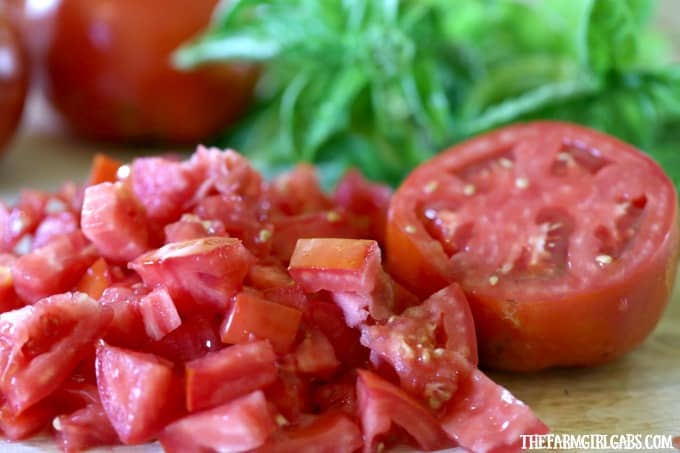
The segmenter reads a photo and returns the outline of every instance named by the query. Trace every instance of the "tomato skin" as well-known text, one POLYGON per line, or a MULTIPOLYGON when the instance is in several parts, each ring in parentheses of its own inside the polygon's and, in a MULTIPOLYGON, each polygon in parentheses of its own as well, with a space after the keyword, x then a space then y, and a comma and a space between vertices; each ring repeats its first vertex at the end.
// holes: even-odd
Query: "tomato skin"
POLYGON ((172 52, 207 25, 216 0, 201 0, 188 4, 181 0, 164 1, 162 21, 158 14, 157 3, 151 0, 63 0, 56 11, 54 34, 47 52, 47 88, 51 101, 74 131, 86 137, 100 140, 146 142, 173 142, 194 143, 210 136, 237 119, 249 103, 257 72, 254 68, 245 65, 209 66, 186 72, 173 69, 171 60, 172 52))
POLYGON ((91 404, 70 414, 57 417, 52 425, 57 427, 55 435, 55 441, 62 452, 69 453, 76 453, 94 447, 108 445, 114 445, 119 443, 118 436, 107 417, 100 403, 91 404))
POLYGON ((388 268, 411 289, 425 296, 452 281, 460 282, 470 302, 477 329, 480 358, 486 366, 506 370, 527 371, 556 366, 589 366, 611 361, 638 345, 655 327, 671 295, 678 255, 678 200, 672 183, 657 164, 633 147, 605 134, 567 123, 539 122, 510 126, 473 139, 451 148, 415 170, 397 191, 390 205, 387 235, 388 268), (544 225, 553 229, 532 244, 529 233, 544 225), (455 243, 460 237, 446 235, 448 227, 462 234, 463 249, 455 243), (439 215, 439 210, 453 212, 453 221, 439 215), (468 231, 458 228, 467 222, 473 225, 468 231), (511 215, 505 212, 510 205, 515 209, 511 215), (538 220, 541 215, 557 220, 538 220), (523 255, 513 254, 523 246, 523 255), (471 190, 463 196, 466 183, 471 190))
POLYGON ((27 58, 18 34, 3 14, 0 18, 0 50, 8 61, 5 66, 10 71, 4 71, 0 76, 0 154, 12 137, 21 119, 29 83, 29 72, 27 58))

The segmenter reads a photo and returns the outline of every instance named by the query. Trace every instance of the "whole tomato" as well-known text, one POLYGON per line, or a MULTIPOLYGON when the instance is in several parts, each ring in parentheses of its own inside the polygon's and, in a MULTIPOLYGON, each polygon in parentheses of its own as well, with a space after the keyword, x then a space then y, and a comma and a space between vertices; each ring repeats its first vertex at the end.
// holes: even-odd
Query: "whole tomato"
POLYGON ((171 54, 184 42, 195 35, 208 24, 217 0, 63 0, 57 9, 53 39, 47 51, 47 91, 51 101, 74 131, 86 137, 109 141, 178 143, 199 141, 214 134, 239 118, 249 103, 258 72, 253 66, 206 66, 190 72, 179 71, 172 66, 171 54))
POLYGON ((5 16, 4 12, 0 9, 0 152, 12 137, 20 121, 28 87, 28 71, 26 57, 17 34, 5 16))

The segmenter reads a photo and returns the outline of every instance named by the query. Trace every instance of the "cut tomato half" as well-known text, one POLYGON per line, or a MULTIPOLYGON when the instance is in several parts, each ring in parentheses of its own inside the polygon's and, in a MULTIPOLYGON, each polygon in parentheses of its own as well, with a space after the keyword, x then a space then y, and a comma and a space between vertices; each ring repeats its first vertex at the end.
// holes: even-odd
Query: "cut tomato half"
POLYGON ((609 136, 580 126, 555 122, 538 122, 507 127, 457 145, 417 168, 398 189, 390 204, 387 234, 387 255, 391 271, 414 291, 427 295, 454 281, 460 282, 468 297, 475 318, 482 362, 491 367, 516 370, 532 370, 552 366, 593 365, 614 359, 641 342, 655 326, 672 292, 678 253, 678 203, 673 184, 656 163, 635 148, 609 136))

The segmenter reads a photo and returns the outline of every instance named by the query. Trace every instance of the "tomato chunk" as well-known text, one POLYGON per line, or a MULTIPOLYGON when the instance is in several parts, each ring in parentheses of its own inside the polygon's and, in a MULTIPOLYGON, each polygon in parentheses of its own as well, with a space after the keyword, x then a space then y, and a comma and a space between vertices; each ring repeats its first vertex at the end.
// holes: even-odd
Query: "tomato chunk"
POLYGON ((166 225, 164 228, 166 243, 179 242, 210 236, 222 236, 227 235, 223 224, 218 220, 203 220, 197 216, 192 214, 183 214, 179 221, 166 225))
POLYGON ((231 400, 267 386, 277 379, 276 358, 274 351, 270 343, 265 340, 235 345, 215 352, 209 353, 198 359, 186 363, 186 403, 188 411, 193 411, 205 409, 223 404, 231 400))
POLYGON ((87 185, 96 185, 105 182, 115 182, 117 179, 117 174, 119 169, 123 164, 123 163, 105 154, 97 153, 94 157, 92 163, 89 176, 87 180, 87 185))
POLYGON ((301 312, 294 308, 268 301, 252 294, 242 292, 237 295, 235 302, 230 312, 225 319, 221 329, 221 338, 224 343, 233 344, 249 341, 251 338, 268 339, 277 353, 284 353, 289 351, 296 337, 302 316, 301 312))
POLYGON ((143 296, 139 301, 138 309, 142 317, 147 335, 154 340, 159 340, 172 331, 180 326, 182 322, 174 303, 167 290, 163 288, 156 288, 151 292, 143 296))
POLYGON ((457 446, 447 436, 442 429, 437 419, 422 405, 399 388, 369 371, 359 369, 357 383, 357 395, 359 408, 366 444, 365 449, 372 452, 377 447, 381 438, 386 439, 393 422, 404 430, 417 442, 417 447, 428 451, 457 446))
POLYGON ((127 187, 121 183, 102 183, 85 189, 81 221, 83 232, 87 238, 91 240, 103 257, 116 262, 123 262, 131 260, 143 253, 147 248, 149 240, 144 211, 127 187))
POLYGON ((94 299, 99 299, 103 293, 112 283, 112 277, 107 263, 103 258, 99 258, 91 265, 76 285, 76 289, 87 294, 94 299))
POLYGON ((159 341, 152 341, 146 344, 143 349, 179 364, 199 358, 212 351, 218 350, 222 345, 219 335, 219 327, 220 321, 212 315, 198 314, 183 320, 180 326, 166 335, 159 341))
POLYGON ((445 431, 462 446, 473 451, 516 451, 521 449, 521 434, 543 434, 548 432, 548 428, 540 421, 526 405, 517 399, 506 389, 496 384, 480 371, 476 370, 460 383, 459 389, 451 403, 447 405, 445 414, 442 419, 442 425, 445 431))
POLYGON ((90 265, 95 261, 96 257, 94 251, 80 231, 56 238, 47 245, 17 259, 12 266, 12 276, 17 294, 27 302, 32 303, 49 296, 67 291, 73 288, 90 265))
POLYGON ((241 287, 244 279, 254 259, 238 239, 225 237, 210 237, 169 244, 138 257, 128 265, 138 273, 148 287, 165 286, 181 312, 195 310, 194 304, 220 311, 226 308, 231 298, 241 287))
POLYGON ((297 368, 301 373, 318 375, 323 376, 333 372, 341 365, 337 359, 332 345, 328 339, 319 328, 312 328, 305 331, 305 337, 295 350, 295 357, 297 368))
POLYGON ((160 436, 161 445, 166 452, 171 453, 176 452, 181 453, 191 451, 219 451, 238 452, 249 451, 262 445, 277 427, 267 405, 266 399, 261 391, 256 391, 210 410, 189 415, 167 426, 160 436))
POLYGON ((401 385, 406 391, 427 403, 431 409, 438 410, 455 395, 459 380, 472 371, 476 358, 476 342, 471 314, 463 293, 455 283, 428 298, 422 305, 409 308, 400 315, 392 317, 387 323, 381 325, 363 326, 361 342, 371 350, 374 359, 380 358, 391 365, 399 377, 401 385))
POLYGON ((177 395, 173 395, 174 387, 172 365, 152 354, 142 353, 110 346, 102 342, 97 347, 96 368, 97 384, 102 405, 107 416, 122 442, 126 444, 140 443, 153 439, 167 422, 176 414, 177 395))
POLYGON ((91 404, 68 415, 61 415, 53 420, 52 424, 55 431, 55 440, 61 451, 67 453, 76 453, 93 447, 119 444, 118 436, 100 403, 91 404))
POLYGON ((1 314, 0 319, 0 390, 13 411, 20 412, 47 397, 65 381, 92 345, 95 339, 102 335, 112 316, 111 311, 103 307, 83 293, 68 293, 43 299, 33 305, 1 314))
POLYGON ((136 159, 132 162, 130 174, 131 187, 134 194, 144 208, 148 219, 153 222, 162 223, 167 223, 178 219, 183 211, 191 204, 200 182, 199 176, 192 172, 187 164, 160 157, 146 157, 136 159))
POLYGON ((72 233, 78 230, 79 226, 79 221, 75 213, 68 211, 64 211, 58 213, 50 214, 45 217, 38 226, 34 234, 33 241, 31 245, 33 249, 37 249, 46 245, 54 238, 60 235, 72 233))
POLYGON ((257 453, 292 453, 307 452, 311 453, 336 452, 353 452, 360 448, 363 444, 361 432, 357 426, 347 415, 340 413, 328 413, 314 417, 309 421, 298 426, 289 427, 274 435, 272 439, 263 446, 256 450, 257 453))

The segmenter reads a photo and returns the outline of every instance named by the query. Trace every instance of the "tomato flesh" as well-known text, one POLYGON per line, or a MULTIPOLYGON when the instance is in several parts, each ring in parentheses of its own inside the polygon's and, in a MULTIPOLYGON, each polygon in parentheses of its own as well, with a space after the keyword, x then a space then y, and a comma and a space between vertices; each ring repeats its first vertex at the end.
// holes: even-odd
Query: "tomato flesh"
POLYGON ((297 309, 265 300, 257 296, 242 292, 237 295, 231 311, 225 319, 221 329, 222 342, 232 344, 244 342, 252 338, 269 340, 277 353, 284 353, 289 351, 296 337, 302 313, 297 309))
POLYGON ((421 294, 428 294, 453 281, 460 282, 469 299, 478 329, 482 362, 495 368, 527 370, 557 365, 591 365, 614 359, 643 340, 656 324, 670 295, 678 250, 677 199, 672 183, 652 160, 634 148, 604 134, 571 124, 541 122, 510 126, 453 147, 415 170, 397 191, 390 205, 387 250, 391 272, 421 294))
POLYGON ((264 394, 260 391, 255 391, 223 405, 210 410, 189 415, 167 426, 160 437, 161 444, 166 452, 203 451, 207 450, 236 452, 249 451, 262 445, 277 427, 270 412, 264 394))
POLYGON ((209 353, 186 364, 186 405, 188 410, 192 412, 198 410, 206 409, 226 403, 234 399, 265 387, 274 382, 277 376, 275 361, 276 357, 273 349, 270 343, 265 340, 240 344, 225 348, 219 351, 209 353))

